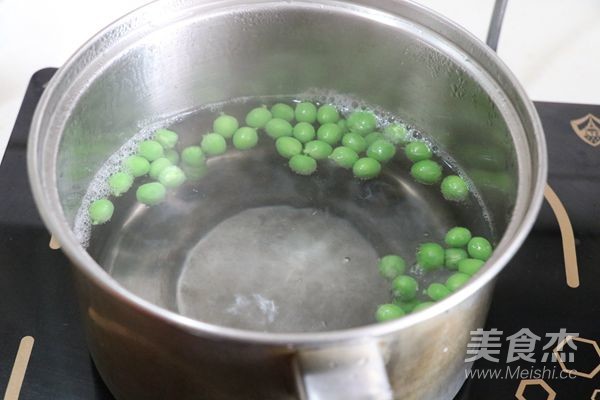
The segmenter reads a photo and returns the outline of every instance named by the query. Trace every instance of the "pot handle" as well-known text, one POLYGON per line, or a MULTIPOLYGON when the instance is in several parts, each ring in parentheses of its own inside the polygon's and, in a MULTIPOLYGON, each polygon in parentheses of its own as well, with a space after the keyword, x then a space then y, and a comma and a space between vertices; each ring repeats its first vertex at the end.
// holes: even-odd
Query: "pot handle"
POLYGON ((294 372, 299 398, 304 400, 390 400, 394 397, 387 374, 384 361, 379 347, 374 341, 369 342, 317 349, 300 350, 296 355, 294 361, 294 372))

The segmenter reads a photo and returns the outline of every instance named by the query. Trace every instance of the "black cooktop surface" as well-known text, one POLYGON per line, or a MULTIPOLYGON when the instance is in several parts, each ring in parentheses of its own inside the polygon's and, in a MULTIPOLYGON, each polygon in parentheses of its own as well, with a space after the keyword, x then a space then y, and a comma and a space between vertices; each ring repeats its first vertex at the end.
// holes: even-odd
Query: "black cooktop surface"
MULTIPOLYGON (((574 229, 578 266, 579 287, 573 289, 567 285, 559 225, 549 206, 545 204, 533 230, 519 252, 499 277, 485 332, 473 336, 473 344, 477 338, 487 341, 487 358, 476 360, 473 374, 466 383, 456 399, 553 399, 585 399, 600 398, 600 260, 600 145, 600 106, 537 102, 537 107, 543 122, 548 143, 550 172, 549 183, 566 207, 574 229), (566 340, 560 364, 551 351, 566 340), (576 343, 577 350, 570 349, 568 343, 576 343), (563 370, 576 370, 569 377, 563 370), (570 333, 578 339, 565 338, 570 333)), ((0 388, 5 388, 9 381, 21 339, 28 335, 35 339, 26 369, 21 361, 17 362, 25 372, 20 398, 25 400, 52 399, 113 399, 98 375, 88 354, 82 328, 79 322, 78 307, 71 280, 69 263, 63 254, 48 247, 50 237, 39 217, 30 192, 26 169, 26 141, 34 109, 45 86, 56 70, 49 68, 37 72, 32 78, 0 168, 0 293, 4 294, 0 307, 0 388)), ((15 385, 18 366, 10 385, 15 385)))

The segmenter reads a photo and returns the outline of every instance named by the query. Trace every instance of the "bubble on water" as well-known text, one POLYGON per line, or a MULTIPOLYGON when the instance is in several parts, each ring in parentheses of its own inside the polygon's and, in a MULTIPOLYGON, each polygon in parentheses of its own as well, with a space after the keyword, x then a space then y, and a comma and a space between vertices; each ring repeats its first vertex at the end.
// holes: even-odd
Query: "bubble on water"
POLYGON ((344 257, 343 262, 345 263, 349 263, 351 260, 351 258, 349 257, 344 257))

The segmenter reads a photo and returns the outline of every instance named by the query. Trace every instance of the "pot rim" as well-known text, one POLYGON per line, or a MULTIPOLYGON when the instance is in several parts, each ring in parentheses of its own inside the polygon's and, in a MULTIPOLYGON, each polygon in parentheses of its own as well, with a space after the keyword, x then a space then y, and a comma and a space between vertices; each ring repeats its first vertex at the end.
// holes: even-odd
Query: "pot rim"
MULTIPOLYGON (((393 321, 368 325, 342 330, 311 333, 269 333, 224 327, 199 321, 170 311, 141 298, 125 289, 104 270, 87 252, 75 238, 62 212, 56 212, 58 197, 49 195, 55 190, 55 171, 39 173, 38 147, 44 136, 63 133, 49 132, 43 125, 43 118, 59 82, 64 79, 82 54, 102 36, 116 26, 136 18, 141 13, 169 8, 185 8, 187 3, 198 4, 195 0, 182 1, 174 0, 157 0, 135 10, 112 23, 95 35, 74 53, 52 79, 43 94, 33 116, 28 143, 28 173, 35 202, 46 225, 62 245, 63 250, 75 266, 96 285, 130 307, 194 335, 228 339, 238 341, 277 345, 302 346, 363 339, 381 336, 403 329, 434 317, 461 303, 494 279, 520 247, 531 229, 541 207, 547 174, 547 162, 546 145, 541 122, 533 104, 516 78, 496 54, 477 38, 463 28, 432 10, 408 0, 396 0, 386 7, 403 6, 422 17, 432 19, 454 34, 466 39, 473 50, 491 61, 514 91, 532 125, 534 143, 531 149, 537 157, 537 165, 531 166, 532 179, 536 179, 525 194, 520 187, 515 205, 515 210, 520 206, 525 207, 520 220, 511 219, 502 238, 485 268, 458 291, 424 310, 393 321)), ((368 8, 379 12, 384 9, 374 0, 301 0, 290 3, 296 5, 317 3, 327 6, 368 8)), ((228 5, 248 6, 249 2, 238 0, 218 0, 203 4, 216 10, 228 5)), ((272 0, 253 0, 251 4, 273 4, 272 0)), ((383 10, 387 14, 397 17, 391 10, 383 10)), ((523 178, 520 172, 519 181, 523 178)))

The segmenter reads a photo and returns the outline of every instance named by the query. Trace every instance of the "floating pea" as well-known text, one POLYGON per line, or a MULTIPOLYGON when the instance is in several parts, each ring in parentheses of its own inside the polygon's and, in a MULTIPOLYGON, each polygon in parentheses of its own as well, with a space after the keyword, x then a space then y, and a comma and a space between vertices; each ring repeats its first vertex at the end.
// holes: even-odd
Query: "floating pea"
POLYGON ((415 180, 421 183, 426 184, 435 184, 441 179, 442 175, 442 167, 436 162, 432 160, 423 160, 417 162, 412 165, 411 170, 411 174, 415 180))
POLYGON ((347 119, 347 125, 349 130, 364 136, 374 131, 376 127, 377 123, 375 116, 371 112, 365 111, 355 111, 350 114, 347 119))
POLYGON ((167 188, 174 188, 179 186, 185 182, 186 176, 183 170, 177 166, 168 166, 162 170, 159 176, 159 182, 167 188))
POLYGON ((264 106, 261 107, 257 107, 252 110, 247 114, 245 119, 246 125, 256 129, 260 128, 264 128, 268 122, 272 119, 272 115, 270 111, 264 106))
POLYGON ((295 112, 295 117, 298 122, 302 122, 315 123, 317 116, 317 110, 316 106, 312 103, 308 102, 301 102, 296 105, 295 112))
POLYGON ((191 181, 197 181, 201 179, 201 178, 205 176, 208 170, 208 166, 206 165, 205 164, 197 167, 190 166, 184 164, 182 167, 187 179, 191 181))
POLYGON ((165 199, 166 195, 166 189, 164 185, 158 182, 151 182, 139 186, 136 192, 136 197, 139 202, 150 206, 159 204, 165 199))
POLYGON ((367 156, 375 159, 381 162, 386 162, 393 158, 396 152, 395 146, 386 140, 380 139, 375 141, 368 147, 367 152, 367 156))
POLYGON ((320 126, 317 131, 317 137, 318 139, 327 143, 333 146, 339 142, 342 137, 342 133, 340 128, 337 124, 333 123, 327 123, 320 126))
POLYGON ((109 187, 111 192, 114 196, 118 197, 125 193, 130 189, 132 185, 134 180, 133 176, 128 173, 122 172, 117 172, 111 176, 108 180, 109 187))
POLYGON ((471 276, 476 274, 481 268, 484 265, 485 261, 477 259, 470 258, 466 258, 458 262, 458 268, 459 272, 461 272, 471 276))
POLYGON ((408 301, 403 301, 399 299, 395 299, 393 303, 394 304, 402 308, 402 309, 406 314, 411 313, 420 302, 419 300, 415 298, 415 299, 408 301))
POLYGON ((368 146, 377 141, 380 140, 384 139, 384 137, 382 133, 380 132, 371 132, 365 136, 365 140, 368 146))
POLYGON ((277 151, 281 156, 286 158, 290 158, 296 155, 301 154, 302 150, 302 143, 298 140, 292 137, 281 137, 276 140, 276 147, 277 151))
POLYGON ((248 127, 240 127, 234 134, 232 142, 235 148, 239 150, 247 150, 252 148, 256 146, 258 142, 258 134, 255 128, 248 127))
POLYGON ((436 303, 429 301, 425 301, 427 302, 422 302, 415 306, 412 312, 416 312, 421 311, 425 309, 430 307, 436 303))
POLYGON ((286 136, 292 136, 293 128, 291 124, 287 121, 283 119, 276 118, 272 119, 266 124, 265 129, 266 133, 272 138, 275 139, 286 136))
POLYGON ((464 249, 460 248, 450 248, 445 250, 445 266, 449 269, 456 270, 458 267, 460 261, 468 258, 468 254, 464 249))
POLYGON ((173 165, 167 158, 163 157, 151 162, 149 174, 151 178, 157 180, 160 174, 165 168, 170 166, 173 165))
POLYGON ((97 225, 102 224, 110 220, 113 214, 114 210, 114 204, 109 200, 104 198, 95 201, 91 203, 88 210, 89 216, 93 225, 97 225))
POLYGON ((340 118, 339 112, 335 106, 331 105, 322 105, 317 112, 317 121, 321 124, 333 123, 337 123, 340 118))
POLYGON ((438 268, 444 265, 444 259, 445 253, 443 248, 439 244, 435 243, 423 243, 418 248, 416 256, 418 264, 425 270, 430 270, 438 268))
POLYGON ((226 142, 224 137, 216 133, 208 133, 203 136, 201 143, 201 148, 204 153, 213 156, 220 155, 226 152, 227 146, 226 142))
POLYGON ((181 156, 182 162, 186 165, 194 167, 199 167, 205 165, 206 159, 203 151, 200 146, 189 146, 182 151, 181 156))
POLYGON ((297 139, 302 143, 306 143, 314 139, 316 135, 315 129, 313 125, 309 123, 305 122, 299 122, 294 126, 292 134, 297 139))
POLYGON ((441 191, 445 199, 451 201, 461 201, 467 198, 469 193, 469 189, 464 179, 459 176, 455 175, 451 175, 446 177, 442 180, 441 187, 441 191))
POLYGON ((143 157, 135 155, 131 155, 133 156, 128 157, 124 160, 122 165, 125 171, 129 173, 134 177, 140 177, 148 173, 150 169, 150 164, 148 160, 143 157))
POLYGON ((425 142, 419 141, 414 141, 407 144, 405 148, 405 154, 411 161, 416 162, 429 159, 432 157, 432 153, 429 147, 425 142))
POLYGON ((454 227, 449 230, 445 236, 445 242, 448 246, 455 247, 465 247, 472 238, 471 232, 467 228, 461 227, 454 227))
POLYGON ((170 130, 164 129, 158 129, 154 134, 154 140, 161 144, 163 148, 167 150, 174 148, 177 143, 178 139, 178 134, 175 132, 170 130))
POLYGON ((137 154, 142 157, 146 159, 150 162, 155 160, 161 157, 163 157, 164 153, 164 149, 162 145, 158 142, 154 140, 146 140, 139 143, 137 150, 137 154))
POLYGON ((383 135, 387 140, 396 145, 405 145, 408 141, 408 132, 405 126, 399 123, 394 123, 386 126, 383 131, 383 135))
POLYGON ((317 168, 317 164, 315 159, 306 155, 299 154, 292 157, 289 161, 289 165, 292 170, 296 173, 300 175, 310 175, 315 172, 317 168))
POLYGON ((325 142, 318 140, 314 140, 305 144, 304 150, 303 152, 316 160, 320 160, 325 159, 331 154, 333 150, 332 146, 325 142))
POLYGON ((360 135, 356 133, 348 133, 343 136, 342 140, 342 144, 347 147, 353 150, 357 153, 360 153, 366 150, 368 146, 366 140, 360 135))
POLYGON ((446 297, 451 294, 451 292, 445 285, 438 283, 434 283, 430 284, 426 291, 427 294, 432 300, 437 301, 444 299, 446 297))
POLYGON ((392 282, 392 288, 394 295, 403 301, 408 301, 414 299, 416 295, 418 287, 418 283, 413 277, 406 275, 398 275, 392 282))
POLYGON ((492 253, 492 247, 489 241, 482 237, 473 237, 468 243, 467 247, 467 251, 471 258, 473 258, 485 261, 489 259, 492 253))
POLYGON ((380 274, 387 279, 392 280, 398 276, 404 274, 406 267, 406 261, 401 257, 397 255, 392 254, 384 256, 380 259, 378 265, 380 274))
POLYGON ((376 160, 372 158, 368 157, 363 157, 356 161, 353 166, 353 173, 356 178, 363 179, 370 179, 374 178, 380 174, 381 170, 381 164, 376 160))
POLYGON ((271 107, 271 113, 273 118, 283 119, 288 122, 292 122, 294 118, 294 109, 287 104, 281 103, 277 103, 271 107))
POLYGON ((401 317, 405 315, 405 313, 402 308, 394 304, 383 304, 378 307, 376 312, 375 317, 378 322, 384 322, 396 319, 401 317))
POLYGON ((340 128, 341 132, 345 134, 346 133, 348 132, 347 122, 345 119, 342 119, 338 120, 337 124, 340 128))
POLYGON ((470 276, 461 272, 458 272, 453 274, 449 277, 448 278, 445 285, 449 290, 453 292, 457 290, 468 282, 470 278, 470 276))
POLYGON ((178 164, 179 160, 179 155, 176 150, 172 149, 168 149, 170 150, 166 150, 164 156, 166 158, 174 165, 178 164))
POLYGON ((239 127, 238 120, 233 116, 222 113, 219 117, 217 117, 213 123, 213 128, 214 132, 222 136, 227 139, 232 137, 236 131, 239 127))
POLYGON ((339 146, 333 150, 329 157, 333 161, 339 166, 346 169, 352 168, 354 164, 359 158, 358 154, 353 150, 347 147, 343 146, 339 146))

